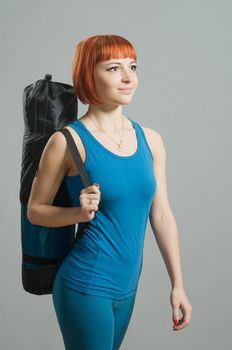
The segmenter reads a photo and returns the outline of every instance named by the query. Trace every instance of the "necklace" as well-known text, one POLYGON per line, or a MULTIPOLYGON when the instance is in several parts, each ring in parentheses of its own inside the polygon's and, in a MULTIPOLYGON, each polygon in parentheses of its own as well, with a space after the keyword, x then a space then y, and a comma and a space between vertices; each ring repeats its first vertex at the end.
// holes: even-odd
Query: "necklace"
POLYGON ((92 118, 93 117, 87 116, 90 118, 97 128, 97 129, 102 131, 116 144, 117 144, 118 148, 118 149, 121 153, 123 148, 122 144, 124 133, 125 128, 124 127, 124 119, 122 116, 122 128, 123 130, 121 138, 119 143, 114 140, 105 130, 101 129, 99 129, 98 125, 95 122, 92 118))

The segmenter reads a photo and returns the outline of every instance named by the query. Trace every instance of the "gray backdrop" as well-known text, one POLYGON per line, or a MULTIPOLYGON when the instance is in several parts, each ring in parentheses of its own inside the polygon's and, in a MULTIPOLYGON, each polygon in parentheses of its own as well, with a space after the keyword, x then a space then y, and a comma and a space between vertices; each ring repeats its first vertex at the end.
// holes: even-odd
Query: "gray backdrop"
MULTIPOLYGON (((22 141, 24 127, 21 100, 24 87, 50 73, 56 81, 71 83, 71 67, 75 44, 88 36, 98 34, 116 34, 124 36, 134 44, 138 54, 138 71, 139 85, 131 105, 123 107, 123 112, 143 125, 157 130, 164 139, 167 153, 167 178, 170 203, 178 225, 185 290, 193 307, 191 324, 180 332, 172 332, 172 313, 170 301, 171 284, 162 258, 148 222, 145 244, 143 269, 132 319, 122 346, 122 350, 179 349, 217 350, 222 349, 228 350, 231 343, 231 263, 229 259, 231 240, 231 119, 231 53, 231 21, 232 3, 228 1, 205 0, 145 1, 138 3, 131 1, 51 1, 14 1, 0 2, 1 64, 1 212, 1 305, 0 316, 1 350, 63 350, 63 343, 50 296, 35 296, 23 291, 21 280, 20 213, 19 193, 22 141)), ((79 117, 85 112, 87 107, 79 103, 79 117)))

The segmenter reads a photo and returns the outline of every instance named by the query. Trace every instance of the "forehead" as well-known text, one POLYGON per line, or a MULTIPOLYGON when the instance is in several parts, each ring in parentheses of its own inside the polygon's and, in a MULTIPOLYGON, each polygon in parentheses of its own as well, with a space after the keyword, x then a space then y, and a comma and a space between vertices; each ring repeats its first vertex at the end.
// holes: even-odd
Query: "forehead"
POLYGON ((135 62, 137 62, 133 59, 128 57, 126 58, 113 58, 99 62, 99 64, 108 64, 115 63, 122 64, 126 63, 124 64, 135 62))

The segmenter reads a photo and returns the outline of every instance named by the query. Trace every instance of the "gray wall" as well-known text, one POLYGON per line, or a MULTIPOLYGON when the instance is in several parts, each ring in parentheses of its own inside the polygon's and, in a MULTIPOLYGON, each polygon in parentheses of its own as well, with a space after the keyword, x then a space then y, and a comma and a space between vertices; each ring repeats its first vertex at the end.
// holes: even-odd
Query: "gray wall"
MULTIPOLYGON (((5 350, 64 349, 54 310, 51 296, 34 296, 24 291, 21 282, 21 257, 19 188, 22 140, 24 127, 21 96, 25 86, 44 77, 45 73, 51 73, 56 81, 71 83, 71 67, 74 47, 80 40, 94 34, 119 34, 130 40, 137 49, 139 85, 131 105, 124 107, 123 112, 143 125, 157 130, 164 139, 167 153, 167 178, 170 203, 178 225, 185 289, 193 307, 191 324, 180 332, 172 332, 172 313, 170 301, 171 285, 164 263, 148 223, 145 245, 143 269, 133 316, 122 346, 123 350, 157 349, 162 350, 170 349, 227 350, 231 344, 231 263, 229 259, 231 240, 231 106, 231 83, 232 79, 231 22, 232 3, 228 1, 187 0, 163 0, 137 3, 133 1, 91 1, 17 1, 0 2, 1 64, 1 186, 1 274, 0 347, 5 350)), ((79 116, 85 113, 87 106, 79 104, 79 116)))

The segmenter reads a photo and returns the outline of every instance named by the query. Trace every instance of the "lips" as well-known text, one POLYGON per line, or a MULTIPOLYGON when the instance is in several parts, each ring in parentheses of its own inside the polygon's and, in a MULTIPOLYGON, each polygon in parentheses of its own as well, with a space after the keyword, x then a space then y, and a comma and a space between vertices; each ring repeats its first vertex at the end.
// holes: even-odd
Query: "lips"
POLYGON ((118 90, 121 92, 124 93, 131 93, 132 89, 133 88, 123 88, 118 90))

